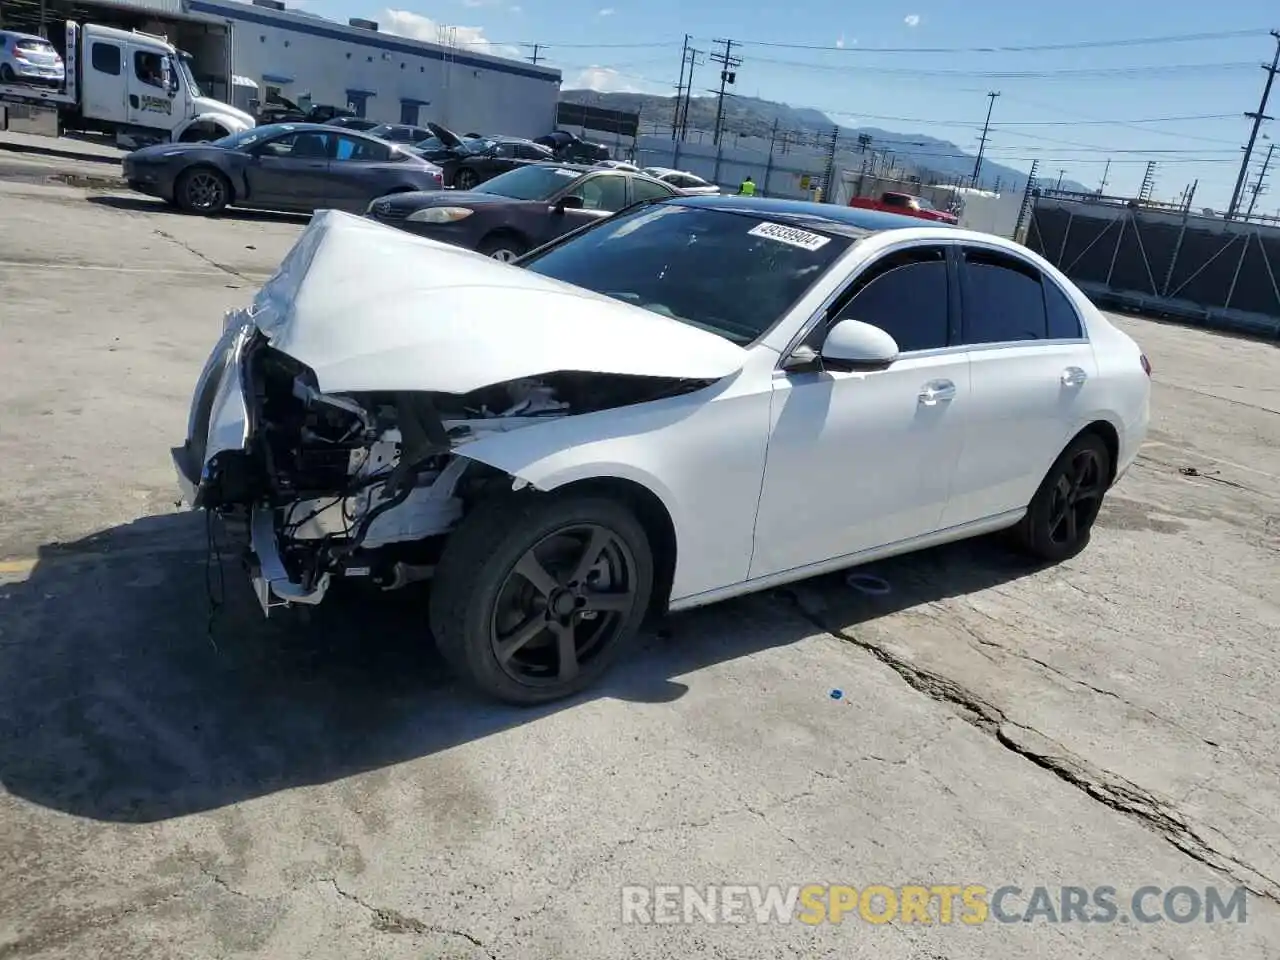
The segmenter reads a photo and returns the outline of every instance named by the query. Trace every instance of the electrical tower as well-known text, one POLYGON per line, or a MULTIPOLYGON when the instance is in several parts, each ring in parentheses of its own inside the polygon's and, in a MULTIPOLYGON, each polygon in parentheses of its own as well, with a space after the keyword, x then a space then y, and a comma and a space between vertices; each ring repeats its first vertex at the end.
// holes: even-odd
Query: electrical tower
POLYGON ((828 203, 833 203, 833 185, 835 177, 835 162, 839 138, 839 125, 833 127, 827 152, 824 175, 822 201, 828 203))
POLYGON ((1038 159, 1032 162, 1024 192, 1023 199, 1015 226, 1014 237, 1015 241, 1021 234, 1024 226, 1027 222, 1033 197, 1038 188, 1037 178, 1038 166, 1038 159))
POLYGON ((1253 185, 1249 205, 1245 214, 1245 219, 1248 220, 1252 215, 1259 195, 1266 190, 1265 181, 1275 147, 1274 142, 1268 146, 1268 150, 1258 175, 1257 179, 1253 185))
POLYGON ((1154 188, 1156 161, 1149 161, 1143 179, 1138 196, 1139 203, 1149 203, 1151 199, 1154 188))
POLYGON ((714 41, 723 44, 724 48, 723 53, 712 54, 710 59, 722 66, 720 74, 720 83, 713 137, 713 144, 718 145, 720 141, 724 99, 727 85, 736 84, 736 71, 742 62, 741 58, 733 57, 731 51, 736 42, 730 39, 714 41))
POLYGON ((1276 40, 1277 48, 1270 66, 1262 65, 1267 77, 1257 112, 1248 113, 1244 115, 1254 121, 1247 144, 1244 148, 1244 155, 1228 209, 1225 214, 1225 219, 1230 219, 1234 216, 1243 197, 1244 186, 1253 151, 1262 122, 1273 118, 1265 115, 1275 75, 1280 71, 1280 31, 1274 30, 1269 33, 1276 40))
POLYGON ((977 187, 978 185, 983 156, 988 139, 988 132, 995 99, 1001 95, 999 91, 992 91, 987 94, 989 104, 987 113, 979 143, 979 147, 972 176, 972 186, 977 187))

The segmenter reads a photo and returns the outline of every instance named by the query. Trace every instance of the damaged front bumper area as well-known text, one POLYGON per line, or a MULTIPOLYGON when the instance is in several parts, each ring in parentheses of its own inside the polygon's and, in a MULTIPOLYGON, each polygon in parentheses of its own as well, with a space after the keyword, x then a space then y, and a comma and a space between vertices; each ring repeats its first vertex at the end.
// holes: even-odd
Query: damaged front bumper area
POLYGON ((701 386, 697 382, 565 373, 498 384, 462 396, 416 391, 321 394, 311 369, 272 347, 247 312, 233 314, 197 385, 185 444, 171 451, 184 502, 217 516, 228 541, 241 552, 264 614, 280 606, 320 603, 336 577, 362 577, 391 590, 430 576, 445 540, 474 500, 517 483, 514 478, 464 455, 467 443, 570 415, 640 402, 701 386))

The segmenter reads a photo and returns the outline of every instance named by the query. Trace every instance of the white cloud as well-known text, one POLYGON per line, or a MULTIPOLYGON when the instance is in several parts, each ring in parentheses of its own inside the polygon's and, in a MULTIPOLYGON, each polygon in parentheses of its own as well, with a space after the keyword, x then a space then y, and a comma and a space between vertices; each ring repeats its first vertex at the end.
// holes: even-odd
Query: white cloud
POLYGON ((518 5, 514 5, 509 8, 509 12, 513 14, 518 14, 522 13, 522 7, 518 5))
POLYGON ((624 75, 613 69, 601 66, 592 66, 580 71, 575 77, 567 77, 562 85, 564 89, 586 89, 610 93, 664 93, 665 89, 641 79, 624 75))
POLYGON ((614 8, 609 7, 598 10, 598 16, 602 17, 606 17, 611 16, 616 12, 614 8))
POLYGON ((845 40, 843 36, 841 36, 837 39, 835 44, 836 48, 843 49, 845 46, 845 40))
POLYGON ((408 38, 433 43, 455 43, 458 47, 480 53, 517 59, 522 55, 520 49, 510 45, 493 43, 484 36, 484 29, 479 27, 444 25, 424 16, 406 10, 386 9, 380 18, 386 25, 386 32, 408 38))
POLYGON ((921 21, 920 15, 916 14, 908 14, 904 19, 904 23, 909 27, 915 28, 921 21))

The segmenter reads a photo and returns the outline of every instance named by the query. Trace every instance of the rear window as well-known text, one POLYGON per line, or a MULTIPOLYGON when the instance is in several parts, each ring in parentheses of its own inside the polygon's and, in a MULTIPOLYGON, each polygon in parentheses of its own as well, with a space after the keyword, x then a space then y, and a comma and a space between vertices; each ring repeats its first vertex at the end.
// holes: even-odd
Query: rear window
POLYGON ((531 272, 558 279, 709 331, 743 346, 756 340, 793 307, 849 246, 851 240, 734 213, 674 204, 660 204, 620 214, 520 263, 531 272))
POLYGON ((33 39, 20 39, 14 44, 17 49, 46 54, 53 54, 56 52, 53 46, 47 42, 33 39))

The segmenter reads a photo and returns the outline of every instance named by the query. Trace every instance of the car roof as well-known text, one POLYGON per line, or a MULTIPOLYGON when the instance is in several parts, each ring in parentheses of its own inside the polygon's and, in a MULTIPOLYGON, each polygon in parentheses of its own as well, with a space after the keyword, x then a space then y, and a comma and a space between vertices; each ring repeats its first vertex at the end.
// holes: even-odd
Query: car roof
POLYGON ((685 197, 672 201, 685 205, 759 216, 785 223, 806 224, 841 235, 859 237, 886 230, 909 228, 920 229, 923 224, 943 230, 953 229, 949 224, 924 222, 917 218, 885 212, 810 201, 718 195, 685 197))
POLYGON ((6 30, 0 30, 0 35, 7 36, 15 40, 35 40, 44 43, 49 43, 48 39, 35 35, 21 32, 6 30))
MULTIPOLYGON (((286 129, 297 132, 316 132, 330 134, 334 133, 335 125, 326 123, 300 122, 285 121, 276 123, 266 124, 250 129, 261 130, 271 127, 286 129)), ((344 135, 371 140, 379 139, 369 136, 367 132, 353 129, 343 129, 344 135)))

